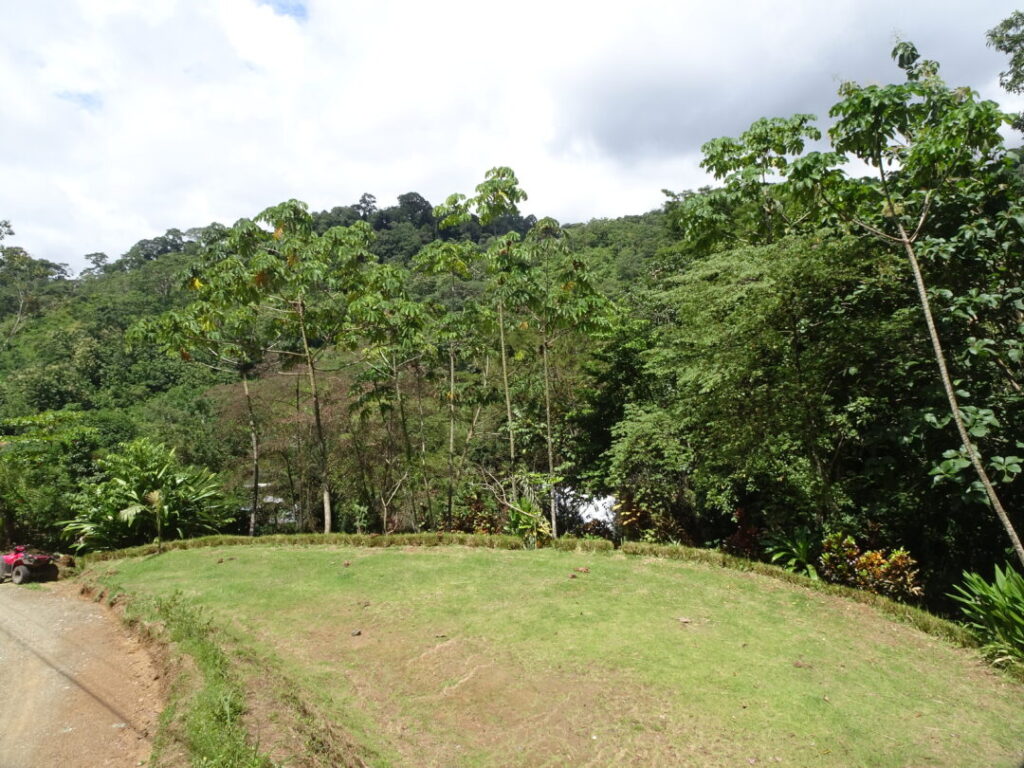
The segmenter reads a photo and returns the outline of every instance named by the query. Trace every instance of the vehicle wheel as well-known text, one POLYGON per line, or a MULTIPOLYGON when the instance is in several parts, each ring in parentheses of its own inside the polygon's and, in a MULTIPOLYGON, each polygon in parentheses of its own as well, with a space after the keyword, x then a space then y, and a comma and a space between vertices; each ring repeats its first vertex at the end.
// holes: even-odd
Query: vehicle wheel
POLYGON ((41 580, 46 581, 57 581, 59 578, 59 570, 56 564, 50 563, 42 569, 41 580))
POLYGON ((28 567, 23 565, 20 565, 14 568, 12 576, 12 582, 15 584, 21 584, 29 581, 30 577, 30 571, 28 567))

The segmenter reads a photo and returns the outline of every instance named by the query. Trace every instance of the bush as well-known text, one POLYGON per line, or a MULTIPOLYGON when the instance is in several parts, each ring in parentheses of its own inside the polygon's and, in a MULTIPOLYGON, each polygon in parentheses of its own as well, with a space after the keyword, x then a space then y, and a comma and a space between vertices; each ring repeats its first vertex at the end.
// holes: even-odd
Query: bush
POLYGON ((594 539, 583 539, 566 536, 558 539, 551 540, 548 546, 554 549, 562 551, 585 552, 608 552, 613 551, 614 547, 613 543, 605 539, 596 538, 594 539))
POLYGON ((888 554, 881 550, 861 551, 852 536, 837 534, 828 535, 822 542, 822 554, 820 558, 820 576, 827 581, 869 591, 901 601, 915 600, 923 594, 918 579, 917 563, 906 550, 897 549, 888 554))
POLYGON ((187 538, 219 531, 232 521, 228 503, 221 491, 219 479, 207 469, 180 464, 172 449, 144 438, 120 445, 117 450, 97 463, 103 474, 100 480, 74 496, 72 504, 75 518, 64 523, 64 536, 75 541, 72 547, 80 551, 114 549, 156 541, 187 538))
POLYGON ((609 461, 607 482, 619 500, 619 520, 625 539, 635 539, 648 530, 656 540, 688 540, 683 523, 692 506, 688 497, 688 478, 693 459, 692 452, 683 437, 677 420, 664 410, 643 408, 626 404, 623 419, 613 427, 613 443, 607 454, 609 461))
MULTIPOLYGON (((461 546, 492 549, 519 550, 524 548, 523 540, 518 537, 507 535, 484 535, 442 532, 394 535, 329 533, 284 534, 255 537, 219 535, 165 542, 163 550, 182 550, 212 547, 260 545, 285 546, 333 546, 378 548, 403 547, 461 546)), ((90 563, 126 558, 147 556, 158 553, 155 544, 115 550, 91 552, 83 561, 90 563)))
POLYGON ((551 538, 551 530, 550 525, 544 516, 544 511, 534 500, 527 498, 521 498, 514 504, 508 504, 508 518, 507 529, 509 533, 522 539, 527 549, 535 549, 551 538))
POLYGON ((767 541, 766 554, 770 557, 770 561, 792 572, 803 574, 813 579, 819 578, 814 564, 817 560, 815 538, 807 527, 800 527, 790 534, 781 532, 768 537, 767 541))
POLYGON ((605 539, 612 543, 615 539, 615 532, 611 524, 607 521, 595 518, 581 523, 571 528, 568 532, 569 535, 580 539, 605 539))
POLYGON ((1007 565, 1004 571, 995 566, 995 576, 993 582, 989 583, 976 573, 963 572, 964 585, 953 587, 957 591, 948 595, 961 604, 961 610, 968 620, 968 625, 978 638, 988 656, 996 663, 1016 662, 1024 664, 1024 576, 1007 565))

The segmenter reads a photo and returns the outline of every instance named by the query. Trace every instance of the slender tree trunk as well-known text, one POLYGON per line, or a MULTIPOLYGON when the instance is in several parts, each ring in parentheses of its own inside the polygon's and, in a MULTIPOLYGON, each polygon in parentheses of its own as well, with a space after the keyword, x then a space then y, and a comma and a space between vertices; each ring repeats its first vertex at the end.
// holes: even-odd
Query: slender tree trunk
POLYGON ((509 445, 510 471, 514 477, 515 451, 514 421, 512 411, 509 381, 505 335, 504 304, 503 300, 499 300, 498 307, 500 355, 502 374, 502 380, 506 411, 509 445))
MULTIPOLYGON (((305 531, 306 522, 311 522, 311 514, 309 510, 308 467, 308 458, 303 449, 304 444, 303 435, 303 421, 301 411, 301 381, 298 375, 295 379, 295 455, 297 464, 299 497, 298 521, 305 531)), ((309 530, 313 529, 311 524, 309 530)))
MULTIPOLYGON (((393 372, 394 388, 400 423, 400 428, 403 444, 403 450, 408 471, 412 472, 414 464, 414 451, 410 435, 404 397, 401 388, 400 371, 397 360, 397 356, 393 355, 391 364, 393 372)), ((417 527, 416 518, 416 510, 419 500, 415 482, 413 482, 411 493, 407 495, 410 500, 412 511, 411 516, 414 528, 417 527)))
POLYGON ((162 541, 162 528, 163 506, 162 496, 160 491, 154 491, 154 503, 155 521, 157 532, 157 553, 161 554, 163 550, 162 541))
POLYGON ((390 498, 385 495, 391 483, 392 469, 398 450, 397 446, 398 440, 395 435, 394 416, 386 417, 384 409, 379 409, 382 429, 387 438, 383 445, 382 457, 378 463, 382 465, 381 475, 377 490, 377 498, 381 507, 382 528, 381 533, 386 535, 388 531, 388 514, 390 498))
POLYGON ((308 342, 304 319, 304 303, 301 298, 297 303, 300 330, 313 404, 314 422, 320 457, 321 488, 323 501, 324 525, 324 533, 330 533, 332 528, 332 513, 331 498, 328 471, 328 452, 322 423, 321 408, 316 375, 315 365, 308 342))
POLYGON ((448 471, 446 517, 445 524, 447 529, 450 530, 453 522, 453 510, 455 479, 455 437, 456 419, 455 396, 455 351, 454 344, 450 344, 448 352, 449 359, 448 400, 449 422, 448 449, 448 471))
POLYGON ((945 357, 931 310, 928 296, 922 273, 912 242, 901 222, 897 222, 902 243, 911 266, 938 368, 955 424, 964 448, 978 477, 984 488, 988 499, 1011 541, 1016 554, 1022 565, 1024 565, 1024 547, 1009 517, 999 499, 964 424, 953 385, 947 367, 945 357))
POLYGON ((549 503, 550 508, 551 533, 553 538, 557 538, 558 534, 557 527, 556 511, 557 507, 556 488, 553 480, 555 466, 552 427, 550 379, 548 344, 548 334, 546 328, 542 335, 542 353, 544 386, 548 472, 552 480, 549 503))
POLYGON ((250 436, 252 467, 252 494, 249 527, 249 537, 255 537, 259 509, 260 491, 260 444, 252 399, 248 383, 248 373, 242 372, 242 381, 247 410, 249 432, 250 436))
MULTIPOLYGON (((297 487, 295 475, 292 463, 288 456, 287 448, 280 453, 284 462, 290 497, 293 511, 297 509, 299 516, 301 520, 302 509, 301 490, 301 475, 299 481, 300 487, 297 487)), ((274 529, 277 530, 279 524, 278 513, 278 506, 274 505, 274 529)), ((299 458, 297 453, 296 458, 299 458)))
MULTIPOLYGON (((455 480, 456 486, 460 482, 464 472, 467 460, 469 448, 476 435, 476 430, 482 410, 482 406, 478 403, 474 409, 472 418, 467 430, 464 442, 456 464, 455 475, 455 480)), ((485 352, 484 357, 482 382, 481 387, 484 392, 487 389, 490 369, 490 357, 485 352)))
POLYGON ((509 488, 511 497, 515 499, 515 424, 512 419, 512 394, 509 388, 509 374, 508 351, 505 347, 505 300, 498 300, 498 335, 502 348, 502 388, 505 392, 505 414, 509 432, 509 488))
MULTIPOLYGON (((434 525, 434 520, 432 498, 427 472, 427 445, 425 427, 425 418, 423 406, 423 381, 422 370, 418 362, 415 367, 416 401, 417 416, 419 433, 419 472, 423 498, 423 509, 428 525, 434 525)), ((414 517, 414 526, 419 533, 420 528, 419 524, 414 517)))

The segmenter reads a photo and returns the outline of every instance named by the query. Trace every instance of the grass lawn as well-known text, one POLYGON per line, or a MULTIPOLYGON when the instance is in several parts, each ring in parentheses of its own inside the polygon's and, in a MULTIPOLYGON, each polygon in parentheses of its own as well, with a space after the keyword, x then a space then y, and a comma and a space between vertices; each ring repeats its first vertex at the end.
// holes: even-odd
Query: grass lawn
POLYGON ((110 587, 141 596, 182 595, 209 611, 244 673, 254 697, 248 722, 262 749, 287 765, 330 764, 332 743, 344 740, 350 761, 371 766, 747 766, 973 766, 1017 768, 1024 759, 1024 686, 986 668, 974 654, 887 619, 870 607, 752 574, 683 562, 600 554, 487 550, 456 547, 388 549, 253 546, 173 551, 155 557, 97 563, 90 574, 110 587), (293 718, 321 725, 326 735, 322 743, 297 740, 293 718))

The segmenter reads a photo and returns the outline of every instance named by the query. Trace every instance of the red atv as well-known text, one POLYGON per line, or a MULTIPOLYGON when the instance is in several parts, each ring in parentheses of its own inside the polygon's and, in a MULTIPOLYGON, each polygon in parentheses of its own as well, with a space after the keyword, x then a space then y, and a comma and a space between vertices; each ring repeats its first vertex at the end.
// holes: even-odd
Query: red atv
POLYGON ((0 556, 0 583, 9 577, 14 584, 21 584, 32 580, 41 581, 57 579, 58 571, 53 556, 36 551, 29 552, 25 545, 14 546, 13 552, 0 556))

